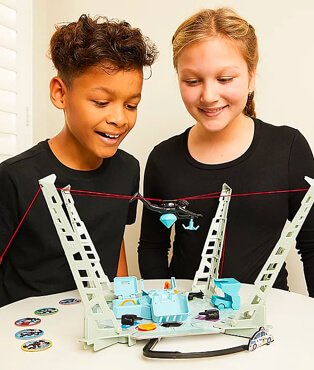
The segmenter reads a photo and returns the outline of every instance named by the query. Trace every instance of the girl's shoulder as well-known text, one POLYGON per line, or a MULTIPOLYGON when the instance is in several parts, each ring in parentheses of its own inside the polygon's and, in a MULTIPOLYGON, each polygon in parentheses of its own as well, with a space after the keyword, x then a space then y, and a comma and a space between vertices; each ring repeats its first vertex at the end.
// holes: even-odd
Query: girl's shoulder
POLYGON ((189 130, 190 132, 191 127, 189 127, 183 132, 179 134, 173 136, 164 140, 155 146, 152 152, 158 152, 171 151, 175 151, 179 149, 180 148, 186 147, 188 136, 189 130))
POLYGON ((295 128, 288 125, 276 125, 263 121, 260 119, 256 118, 255 120, 254 118, 255 126, 255 130, 258 132, 256 133, 264 138, 262 139, 270 140, 274 140, 277 138, 282 141, 288 140, 289 141, 293 141, 297 136, 303 137, 299 130, 295 128))

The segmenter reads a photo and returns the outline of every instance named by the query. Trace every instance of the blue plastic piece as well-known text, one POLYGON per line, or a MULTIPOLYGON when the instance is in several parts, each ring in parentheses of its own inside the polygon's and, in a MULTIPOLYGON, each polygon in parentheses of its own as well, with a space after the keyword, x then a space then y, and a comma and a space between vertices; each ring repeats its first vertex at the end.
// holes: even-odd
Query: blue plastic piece
POLYGON ((123 314, 134 314, 140 317, 147 319, 151 319, 151 298, 148 296, 139 296, 138 293, 137 278, 133 276, 127 277, 118 277, 114 278, 114 293, 117 298, 112 301, 112 309, 116 317, 120 319, 123 314))
POLYGON ((176 222, 177 218, 175 215, 170 213, 165 213, 167 214, 162 214, 160 217, 160 221, 168 228, 169 228, 176 222))
POLYGON ((171 284, 169 289, 165 289, 151 290, 147 292, 144 290, 143 281, 141 281, 142 294, 139 295, 137 281, 137 277, 116 277, 114 280, 114 292, 117 298, 112 301, 112 309, 116 318, 121 318, 123 314, 133 314, 146 319, 150 319, 157 323, 173 321, 182 321, 186 320, 190 312, 189 307, 187 293, 179 293, 176 289, 176 281, 174 277, 171 278, 171 284))
POLYGON ((137 278, 134 276, 130 276, 126 277, 118 277, 114 278, 114 294, 120 298, 128 298, 135 297, 138 293, 137 278))
POLYGON ((186 227, 183 223, 182 225, 184 229, 194 231, 198 229, 199 228, 199 224, 198 226, 194 226, 194 220, 192 217, 189 222, 189 225, 187 226, 186 227))
POLYGON ((214 284, 224 292, 224 296, 213 295, 211 298, 211 303, 216 307, 221 310, 229 308, 236 310, 240 308, 240 297, 238 294, 241 285, 239 281, 233 278, 222 278, 218 279, 214 279, 214 284))
POLYGON ((151 298, 151 304, 152 320, 158 323, 174 321, 182 321, 186 320, 190 312, 189 308, 188 297, 188 293, 179 293, 176 289, 176 281, 174 277, 171 278, 171 285, 169 289, 156 290, 152 290, 148 293, 151 298))
POLYGON ((158 323, 162 322, 177 321, 182 321, 186 320, 189 314, 189 307, 187 298, 187 294, 175 293, 169 290, 162 291, 156 291, 149 294, 152 299, 151 307, 152 311, 152 320, 158 323))

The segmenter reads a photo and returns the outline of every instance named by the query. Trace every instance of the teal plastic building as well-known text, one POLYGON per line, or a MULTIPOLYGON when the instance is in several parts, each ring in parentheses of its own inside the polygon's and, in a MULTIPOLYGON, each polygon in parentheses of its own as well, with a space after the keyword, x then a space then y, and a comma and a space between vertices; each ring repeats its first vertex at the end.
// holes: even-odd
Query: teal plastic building
POLYGON ((147 295, 140 295, 138 289, 137 277, 132 276, 126 277, 118 277, 114 278, 114 294, 117 298, 112 301, 112 309, 116 318, 121 318, 125 314, 134 314, 140 317, 147 319, 151 319, 151 298, 147 295))
POLYGON ((176 286, 176 282, 174 276, 171 279, 171 284, 169 289, 156 290, 152 290, 148 293, 151 298, 151 302, 152 320, 157 323, 167 322, 174 321, 182 321, 186 320, 190 312, 189 308, 188 297, 188 293, 181 293, 177 291, 176 286))
POLYGON ((142 291, 140 294, 138 288, 138 283, 136 277, 132 276, 130 277, 116 277, 114 280, 114 293, 116 297, 112 302, 112 309, 116 318, 120 318, 125 314, 133 314, 139 317, 151 320, 158 323, 173 321, 182 321, 186 320, 189 314, 189 307, 187 293, 181 293, 176 290, 176 283, 175 278, 171 278, 171 283, 169 289, 159 289, 146 292, 143 285, 143 281, 141 279, 142 291))

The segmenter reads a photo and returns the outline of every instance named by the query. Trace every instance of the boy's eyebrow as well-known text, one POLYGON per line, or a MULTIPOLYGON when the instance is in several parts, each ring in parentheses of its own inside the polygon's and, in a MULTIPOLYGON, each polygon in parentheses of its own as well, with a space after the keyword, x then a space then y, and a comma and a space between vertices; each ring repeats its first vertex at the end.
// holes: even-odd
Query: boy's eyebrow
MULTIPOLYGON (((96 87, 91 89, 93 91, 98 91, 105 92, 112 95, 115 95, 116 93, 115 91, 109 88, 108 88, 101 86, 100 87, 96 87)), ((133 99, 131 98, 141 98, 141 93, 136 93, 138 94, 135 94, 129 97, 129 98, 133 99)))

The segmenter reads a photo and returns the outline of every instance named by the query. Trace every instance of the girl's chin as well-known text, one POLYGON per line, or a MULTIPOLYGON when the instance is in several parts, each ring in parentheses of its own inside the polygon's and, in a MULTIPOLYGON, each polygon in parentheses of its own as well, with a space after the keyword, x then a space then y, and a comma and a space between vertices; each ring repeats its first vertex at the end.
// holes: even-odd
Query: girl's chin
POLYGON ((209 122, 198 122, 197 125, 203 132, 205 131, 209 133, 218 133, 224 131, 228 125, 228 123, 218 122, 214 123, 214 122, 207 123, 209 122))

